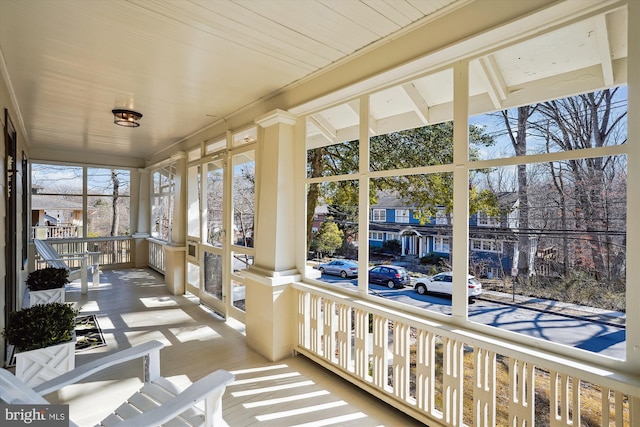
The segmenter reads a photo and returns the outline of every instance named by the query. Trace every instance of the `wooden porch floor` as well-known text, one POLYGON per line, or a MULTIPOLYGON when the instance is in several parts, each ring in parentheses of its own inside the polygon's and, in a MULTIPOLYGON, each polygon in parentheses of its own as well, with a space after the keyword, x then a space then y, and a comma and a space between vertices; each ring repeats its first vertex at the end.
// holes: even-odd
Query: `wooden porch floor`
MULTIPOLYGON (((223 401, 223 416, 228 426, 417 426, 421 424, 301 356, 288 358, 277 362, 270 362, 245 345, 244 324, 231 320, 225 323, 213 313, 199 305, 196 298, 187 296, 172 296, 166 292, 162 276, 148 269, 107 270, 101 274, 99 287, 90 284, 88 295, 81 295, 79 282, 72 283, 67 290, 67 301, 76 302, 82 314, 96 314, 108 345, 77 353, 76 364, 80 365, 100 355, 153 339, 161 340, 166 346, 161 353, 161 369, 163 376, 175 378, 186 384, 222 367, 235 374, 236 380, 227 388, 223 401)), ((142 369, 140 361, 133 361, 89 378, 81 383, 66 387, 57 393, 47 396, 50 401, 70 404, 70 418, 83 426, 93 425, 109 413, 140 385, 142 369)))

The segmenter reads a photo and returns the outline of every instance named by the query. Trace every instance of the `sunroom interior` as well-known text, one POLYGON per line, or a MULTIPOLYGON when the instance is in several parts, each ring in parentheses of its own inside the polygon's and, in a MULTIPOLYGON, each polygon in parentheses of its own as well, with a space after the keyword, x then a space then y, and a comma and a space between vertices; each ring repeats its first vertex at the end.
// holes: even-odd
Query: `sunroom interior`
MULTIPOLYGON (((633 183, 640 182, 640 121, 625 119, 638 116, 640 101, 640 2, 625 0, 466 0, 306 1, 222 2, 190 1, 53 2, 0 0, 0 97, 4 142, 2 169, 3 203, 0 330, 6 326, 8 313, 22 308, 26 274, 44 265, 33 248, 33 238, 45 239, 60 252, 98 250, 104 278, 122 271, 144 271, 161 276, 167 298, 185 296, 243 331, 242 339, 229 340, 229 345, 247 347, 269 362, 299 357, 357 387, 357 392, 380 399, 426 425, 533 425, 537 422, 568 426, 587 418, 601 425, 634 425, 640 421, 640 317, 633 304, 640 299, 640 259, 640 193, 633 183), (572 164, 592 159, 618 165, 616 202, 622 230, 615 241, 624 283, 624 325, 610 351, 597 351, 477 320, 472 315, 465 282, 470 263, 470 217, 474 202, 470 184, 479 173, 572 164), (370 266, 371 194, 391 181, 407 184, 447 182, 453 291, 447 313, 427 310, 373 294, 365 273, 370 266), (533 136, 527 152, 479 148, 469 130, 472 125, 508 142, 522 127, 507 134, 495 130, 503 112, 592 93, 616 106, 610 120, 621 124, 603 143, 568 148, 533 136), (326 282, 308 260, 314 212, 330 196, 342 199, 359 231, 351 236, 360 274, 349 288, 326 282), (431 158, 410 159, 399 143, 381 144, 374 138, 413 129, 439 130, 444 123, 451 127, 449 138, 431 158), (117 126, 112 109, 140 112, 139 127, 117 126), (348 152, 330 167, 313 167, 315 154, 348 152), (536 407, 540 394, 549 397, 545 415, 536 407), (586 389, 597 391, 595 415, 590 405, 586 389), (44 195, 59 202, 43 208, 44 195), (500 365, 507 366, 507 379, 499 377, 500 365)), ((0 336, 3 365, 11 361, 9 347, 0 336)), ((79 302, 92 300, 100 288, 89 286, 88 295, 76 295, 79 302)), ((190 362, 186 356, 171 367, 177 373, 190 362)), ((234 414, 235 425, 251 425, 234 414)))

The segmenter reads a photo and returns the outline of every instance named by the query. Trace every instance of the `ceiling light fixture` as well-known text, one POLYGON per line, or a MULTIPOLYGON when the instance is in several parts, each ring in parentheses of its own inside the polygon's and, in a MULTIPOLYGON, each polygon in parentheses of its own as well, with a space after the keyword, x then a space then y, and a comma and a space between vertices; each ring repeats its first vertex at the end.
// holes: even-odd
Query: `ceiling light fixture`
POLYGON ((121 109, 113 109, 112 112, 114 116, 114 123, 120 126, 127 127, 136 127, 140 126, 139 121, 143 114, 131 110, 121 109))

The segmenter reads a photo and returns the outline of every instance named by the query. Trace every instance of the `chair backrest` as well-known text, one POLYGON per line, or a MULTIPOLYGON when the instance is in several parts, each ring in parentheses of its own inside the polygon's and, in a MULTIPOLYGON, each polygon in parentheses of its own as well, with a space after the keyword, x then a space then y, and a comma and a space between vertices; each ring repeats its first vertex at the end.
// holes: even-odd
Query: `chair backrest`
MULTIPOLYGON (((0 368, 0 401, 7 404, 26 405, 32 404, 37 405, 50 405, 50 403, 22 381, 10 372, 8 370, 0 368)), ((75 423, 69 420, 69 427, 79 427, 75 423)))
POLYGON ((42 259, 48 263, 51 267, 69 269, 68 265, 61 258, 55 248, 50 245, 46 242, 38 239, 34 239, 34 244, 38 253, 42 259))
POLYGON ((31 388, 6 369, 0 369, 0 399, 4 402, 10 404, 48 404, 48 402, 31 388))

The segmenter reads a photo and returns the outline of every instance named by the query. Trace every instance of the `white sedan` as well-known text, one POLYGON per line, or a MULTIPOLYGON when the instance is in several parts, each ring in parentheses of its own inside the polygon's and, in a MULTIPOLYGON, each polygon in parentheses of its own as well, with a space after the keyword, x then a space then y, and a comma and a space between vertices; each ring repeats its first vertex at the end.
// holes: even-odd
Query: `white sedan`
MULTIPOLYGON (((453 272, 443 272, 430 277, 415 279, 414 288, 420 295, 424 295, 428 293, 432 293, 452 295, 452 290, 453 272)), ((480 296, 482 293, 482 284, 472 275, 467 275, 468 291, 468 296, 470 299, 480 296)))

